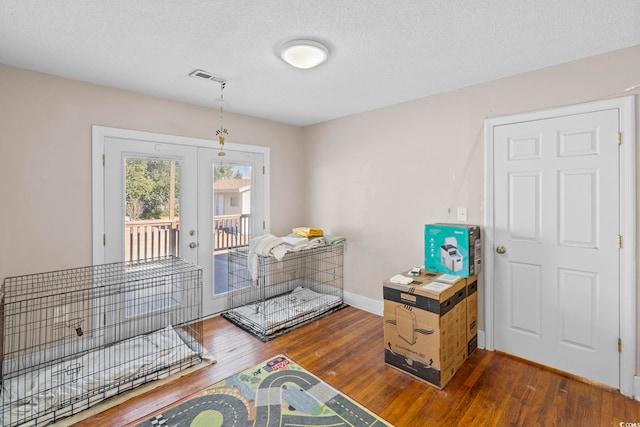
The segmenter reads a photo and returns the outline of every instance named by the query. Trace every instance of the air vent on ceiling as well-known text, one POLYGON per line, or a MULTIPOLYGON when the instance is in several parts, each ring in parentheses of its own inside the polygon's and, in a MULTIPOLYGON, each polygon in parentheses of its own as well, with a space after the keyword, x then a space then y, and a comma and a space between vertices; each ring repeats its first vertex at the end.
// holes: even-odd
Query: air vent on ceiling
POLYGON ((203 79, 213 81, 220 83, 224 83, 227 79, 223 77, 219 76, 215 76, 211 73, 207 71, 199 69, 196 69, 189 74, 191 77, 203 79))

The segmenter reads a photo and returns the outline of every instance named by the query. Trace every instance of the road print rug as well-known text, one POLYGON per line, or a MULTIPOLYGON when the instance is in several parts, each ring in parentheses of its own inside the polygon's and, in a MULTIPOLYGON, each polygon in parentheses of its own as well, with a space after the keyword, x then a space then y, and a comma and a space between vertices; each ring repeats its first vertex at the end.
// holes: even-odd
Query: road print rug
POLYGON ((233 426, 237 427, 248 426, 372 426, 380 427, 391 425, 305 370, 282 354, 211 386, 177 405, 168 408, 161 413, 148 418, 135 426, 185 426, 200 427, 233 426))

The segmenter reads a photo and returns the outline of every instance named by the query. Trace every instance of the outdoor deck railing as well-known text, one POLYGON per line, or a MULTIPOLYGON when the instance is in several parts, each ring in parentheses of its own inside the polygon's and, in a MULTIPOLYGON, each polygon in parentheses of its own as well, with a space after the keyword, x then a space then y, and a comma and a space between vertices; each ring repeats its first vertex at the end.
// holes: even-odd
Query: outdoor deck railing
POLYGON ((179 237, 180 233, 179 224, 178 220, 142 220, 138 221, 131 221, 125 222, 125 260, 137 260, 178 254, 179 237))
MULTIPOLYGON (((180 230, 180 220, 142 220, 125 222, 125 260, 137 260, 179 254, 180 230)), ((223 216, 215 216, 213 220, 213 232, 214 252, 249 245, 249 235, 250 215, 225 215, 223 216)))
POLYGON ((230 215, 214 216, 214 252, 217 251, 235 248, 249 245, 250 233, 250 214, 243 214, 241 215, 230 215))

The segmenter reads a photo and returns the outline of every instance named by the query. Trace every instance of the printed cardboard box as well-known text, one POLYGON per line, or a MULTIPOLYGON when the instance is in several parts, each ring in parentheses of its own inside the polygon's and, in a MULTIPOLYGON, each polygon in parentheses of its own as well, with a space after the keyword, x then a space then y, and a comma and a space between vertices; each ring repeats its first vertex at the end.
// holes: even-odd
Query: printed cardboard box
POLYGON ((477 276, 472 277, 467 279, 466 316, 466 330, 467 352, 467 358, 477 349, 477 332, 478 324, 477 326, 478 306, 478 295, 477 291, 478 285, 477 276))
POLYGON ((452 379, 457 370, 453 362, 445 366, 441 370, 437 370, 425 364, 398 353, 393 352, 385 348, 385 363, 390 366, 404 372, 408 373, 421 380, 422 380, 435 387, 441 389, 452 379))
POLYGON ((479 274, 481 266, 481 243, 479 226, 460 224, 426 224, 425 229, 425 269, 431 271, 467 277, 479 274))
POLYGON ((444 386, 466 359, 467 351, 466 328, 466 279, 447 275, 447 279, 455 283, 439 283, 438 278, 443 276, 429 272, 422 272, 420 276, 414 277, 414 282, 408 285, 397 284, 386 281, 383 288, 384 302, 384 318, 385 362, 393 366, 410 373, 439 388, 444 386))

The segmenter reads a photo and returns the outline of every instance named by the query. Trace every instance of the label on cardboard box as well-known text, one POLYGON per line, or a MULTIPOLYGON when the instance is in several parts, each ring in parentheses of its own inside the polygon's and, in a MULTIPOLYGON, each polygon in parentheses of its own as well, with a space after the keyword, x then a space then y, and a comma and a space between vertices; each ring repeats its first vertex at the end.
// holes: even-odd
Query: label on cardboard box
POLYGON ((450 283, 454 283, 460 280, 460 276, 458 276, 447 274, 443 274, 439 276, 438 276, 437 280, 440 282, 450 283))
POLYGON ((422 286, 423 289, 431 291, 431 292, 440 293, 447 289, 452 287, 452 285, 450 284, 441 283, 437 282, 433 282, 426 285, 422 286))
MULTIPOLYGON (((415 292, 416 288, 411 288, 406 292, 386 286, 383 289, 383 296, 384 300, 391 301, 401 304, 404 304, 414 308, 442 316, 452 309, 455 305, 455 294, 443 301, 435 298, 430 298, 426 296, 417 294, 415 292)), ((439 293, 442 294, 449 290, 446 290, 439 293)))

